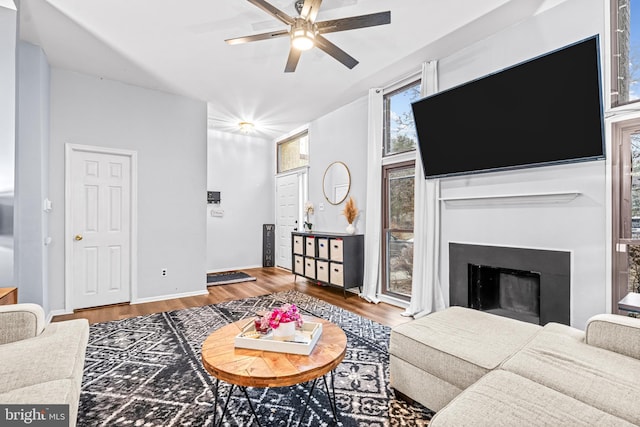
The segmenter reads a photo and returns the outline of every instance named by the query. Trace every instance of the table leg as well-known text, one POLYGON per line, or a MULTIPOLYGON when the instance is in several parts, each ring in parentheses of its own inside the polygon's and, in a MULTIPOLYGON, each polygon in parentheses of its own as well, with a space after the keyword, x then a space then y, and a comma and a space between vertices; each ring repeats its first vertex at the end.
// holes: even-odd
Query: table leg
MULTIPOLYGON (((219 427, 221 427, 223 422, 224 416, 227 410, 228 404, 229 402, 235 386, 232 383, 229 393, 225 402, 223 410, 221 416, 218 426, 219 427)), ((214 427, 215 427, 215 423, 214 422, 214 427)), ((216 394, 216 398, 217 400, 217 396, 216 394)), ((214 414, 214 418, 215 420, 215 416, 214 414)))
POLYGON ((307 409, 310 400, 314 390, 317 382, 317 378, 315 378, 312 383, 311 390, 310 388, 309 392, 301 417, 299 418, 298 427, 301 425, 303 419, 307 409))
POLYGON ((334 375, 335 369, 331 371, 331 378, 332 392, 334 400, 334 404, 335 402, 335 390, 334 375))
MULTIPOLYGON (((230 386, 229 393, 224 403, 221 416, 216 425, 217 417, 218 397, 220 380, 216 379, 214 395, 214 413, 212 426, 217 427, 221 427, 232 395, 235 387, 232 383, 230 386)), ((329 385, 326 378, 326 374, 322 376, 322 378, 333 416, 335 422, 338 423, 338 415, 337 404, 335 400, 335 390, 334 371, 330 371, 331 379, 331 392, 329 389, 329 385)), ((301 426, 313 393, 319 378, 315 378, 311 383, 307 398, 301 415, 298 422, 298 427, 301 426)), ((262 427, 255 409, 250 400, 246 387, 238 386, 237 387, 241 389, 246 399, 254 419, 258 427, 262 427)))
POLYGON ((219 383, 220 380, 216 378, 215 384, 214 395, 214 404, 213 413, 214 411, 213 421, 212 425, 215 427, 216 426, 217 408, 218 399, 219 383))
POLYGON ((331 371, 331 377, 332 393, 330 393, 328 385, 326 378, 326 375, 323 375, 323 380, 325 387, 325 388, 332 412, 335 422, 338 423, 337 410, 337 405, 335 401, 335 389, 333 377, 333 371, 331 371))
POLYGON ((251 404, 249 396, 246 390, 246 387, 240 387, 242 390, 247 400, 247 402, 250 408, 256 423, 259 426, 257 427, 261 427, 261 425, 259 421, 258 416, 254 409, 253 405, 251 404))

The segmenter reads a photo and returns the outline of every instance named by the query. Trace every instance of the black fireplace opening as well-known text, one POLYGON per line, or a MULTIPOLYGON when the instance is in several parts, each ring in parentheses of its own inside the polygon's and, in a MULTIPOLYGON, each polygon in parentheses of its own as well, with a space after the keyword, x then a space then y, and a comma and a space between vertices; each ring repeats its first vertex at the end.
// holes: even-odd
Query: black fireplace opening
POLYGON ((518 270, 506 268, 468 263, 468 307, 498 315, 540 325, 540 273, 531 271, 518 270))
POLYGON ((449 302, 451 306, 473 307, 501 315, 543 325, 554 322, 570 325, 571 303, 571 253, 567 251, 559 251, 539 249, 465 244, 449 242, 449 302), (472 272, 470 265, 479 267, 478 271, 472 272))

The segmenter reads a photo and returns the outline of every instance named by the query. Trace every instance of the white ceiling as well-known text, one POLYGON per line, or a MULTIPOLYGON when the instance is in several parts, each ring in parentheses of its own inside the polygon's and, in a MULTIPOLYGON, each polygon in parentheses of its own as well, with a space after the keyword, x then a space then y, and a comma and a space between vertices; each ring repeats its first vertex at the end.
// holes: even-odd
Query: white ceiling
MULTIPOLYGON (((20 38, 43 48, 52 66, 200 99, 209 102, 209 127, 224 131, 236 131, 238 121, 253 121, 259 136, 272 138, 288 132, 366 94, 368 88, 387 84, 419 69, 419 64, 424 60, 442 57, 563 0, 324 0, 317 21, 391 10, 391 24, 330 34, 325 37, 361 62, 350 70, 318 49, 304 52, 295 73, 283 73, 290 43, 287 37, 233 46, 226 45, 225 39, 286 28, 283 24, 245 0, 20 0, 20 38)), ((271 0, 272 4, 290 15, 295 16, 294 0, 271 0)))

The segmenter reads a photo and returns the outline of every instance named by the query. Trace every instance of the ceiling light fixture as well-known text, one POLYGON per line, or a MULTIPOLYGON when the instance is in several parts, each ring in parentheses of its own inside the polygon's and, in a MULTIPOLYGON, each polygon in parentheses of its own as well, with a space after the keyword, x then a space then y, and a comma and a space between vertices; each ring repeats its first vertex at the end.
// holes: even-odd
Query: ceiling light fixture
POLYGON ((296 18, 291 29, 291 43, 294 48, 301 51, 305 51, 314 48, 316 31, 314 27, 315 25, 308 21, 300 18, 296 18))
POLYGON ((241 132, 247 134, 253 131, 255 127, 255 126, 253 123, 244 121, 238 124, 239 127, 241 132))

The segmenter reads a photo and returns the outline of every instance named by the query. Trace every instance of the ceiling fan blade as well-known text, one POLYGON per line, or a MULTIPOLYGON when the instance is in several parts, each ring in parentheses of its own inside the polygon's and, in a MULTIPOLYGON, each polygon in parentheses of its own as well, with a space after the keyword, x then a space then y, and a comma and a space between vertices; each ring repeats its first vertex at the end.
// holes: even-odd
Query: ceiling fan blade
POLYGON ((281 30, 277 31, 247 36, 230 39, 225 40, 226 44, 233 45, 256 41, 271 39, 286 36, 290 35, 289 34, 288 30, 281 30))
POLYGON ((317 17, 322 0, 305 0, 303 7, 300 13, 300 17, 313 23, 317 17))
POLYGON ((285 72, 294 72, 296 69, 298 63, 301 56, 301 51, 292 47, 291 47, 287 61, 286 67, 285 68, 285 72))
POLYGON ((350 69, 354 68, 359 62, 344 51, 321 35, 317 35, 315 39, 315 45, 326 53, 333 57, 344 65, 350 69))
POLYGON ((291 26, 294 22, 294 18, 263 0, 246 0, 248 1, 274 17, 279 20, 291 26))
POLYGON ((321 34, 355 29, 388 24, 391 22, 391 11, 382 12, 352 17, 318 22, 316 23, 318 30, 321 34))

